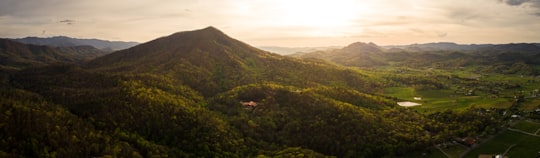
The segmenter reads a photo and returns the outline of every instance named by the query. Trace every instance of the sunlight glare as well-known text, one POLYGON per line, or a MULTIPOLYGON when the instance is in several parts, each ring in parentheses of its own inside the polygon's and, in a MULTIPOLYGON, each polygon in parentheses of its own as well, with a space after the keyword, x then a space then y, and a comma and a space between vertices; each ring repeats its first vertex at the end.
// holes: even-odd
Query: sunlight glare
POLYGON ((353 23, 358 11, 363 10, 356 4, 354 0, 342 0, 338 1, 328 0, 295 0, 293 1, 287 1, 285 7, 285 20, 287 24, 295 26, 300 26, 323 29, 329 29, 347 26, 353 23))

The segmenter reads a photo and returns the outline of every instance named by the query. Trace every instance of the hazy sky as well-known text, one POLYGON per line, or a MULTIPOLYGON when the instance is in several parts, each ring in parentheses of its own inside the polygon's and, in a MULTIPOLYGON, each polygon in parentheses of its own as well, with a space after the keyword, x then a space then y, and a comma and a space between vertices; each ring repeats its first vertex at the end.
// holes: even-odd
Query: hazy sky
POLYGON ((0 37, 11 38, 30 36, 48 37, 61 35, 82 38, 97 38, 102 39, 144 42, 176 32, 199 29, 212 25, 230 36, 255 46, 325 46, 336 45, 341 46, 356 42, 373 42, 380 45, 422 43, 446 41, 466 44, 475 43, 540 42, 540 0, 211 0, 37 0, 0 0, 0 37))

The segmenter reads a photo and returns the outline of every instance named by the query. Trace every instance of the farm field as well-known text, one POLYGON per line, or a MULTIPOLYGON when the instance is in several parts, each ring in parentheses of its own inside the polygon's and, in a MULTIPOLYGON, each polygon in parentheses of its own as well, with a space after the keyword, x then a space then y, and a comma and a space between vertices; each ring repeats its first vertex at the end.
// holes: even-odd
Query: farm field
MULTIPOLYGON (((485 108, 508 108, 511 106, 511 102, 505 98, 490 98, 479 96, 458 96, 454 95, 448 90, 423 90, 417 91, 412 88, 406 87, 393 87, 385 89, 385 94, 389 96, 398 98, 400 100, 404 100, 419 103, 423 105, 411 107, 421 112, 443 111, 448 109, 459 110, 465 109, 470 107, 485 108), (423 100, 414 100, 413 97, 419 97, 423 100)), ((533 104, 529 104, 528 109, 534 108, 533 104)))
POLYGON ((526 121, 520 121, 518 122, 511 128, 519 130, 533 134, 538 135, 540 134, 540 132, 538 132, 540 129, 540 123, 536 122, 526 121))
POLYGON ((540 137, 532 136, 512 131, 507 130, 502 133, 491 140, 482 144, 477 148, 473 150, 464 157, 469 158, 476 158, 480 154, 490 154, 494 155, 503 153, 511 146, 515 144, 515 146, 510 149, 506 155, 506 156, 511 157, 536 157, 540 155, 540 141, 540 137))
POLYGON ((408 107, 424 113, 428 113, 447 110, 463 110, 471 107, 489 109, 489 108, 506 109, 510 108, 518 97, 520 97, 518 109, 524 111, 534 111, 540 104, 540 95, 538 90, 540 89, 540 82, 536 77, 511 74, 503 74, 491 73, 487 74, 476 73, 474 68, 461 69, 457 70, 423 69, 401 68, 392 68, 385 67, 367 72, 382 76, 389 74, 386 80, 392 80, 398 82, 391 86, 384 88, 383 95, 393 98, 398 101, 407 101, 419 103, 423 105, 408 107), (398 83, 403 81, 403 84, 398 83))

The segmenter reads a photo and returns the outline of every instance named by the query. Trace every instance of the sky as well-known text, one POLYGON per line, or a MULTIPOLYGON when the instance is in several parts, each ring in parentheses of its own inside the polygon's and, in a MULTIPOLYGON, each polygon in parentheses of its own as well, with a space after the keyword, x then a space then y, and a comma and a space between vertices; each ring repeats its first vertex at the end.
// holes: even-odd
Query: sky
POLYGON ((0 0, 0 38, 19 38, 29 36, 45 37, 60 36, 68 36, 78 38, 95 38, 108 40, 145 42, 160 37, 169 35, 176 32, 200 29, 210 26, 214 26, 230 36, 255 46, 313 47, 324 46, 343 46, 355 42, 373 42, 379 45, 398 45, 434 42, 451 42, 466 44, 540 42, 540 0, 211 0, 36 0, 0 0))

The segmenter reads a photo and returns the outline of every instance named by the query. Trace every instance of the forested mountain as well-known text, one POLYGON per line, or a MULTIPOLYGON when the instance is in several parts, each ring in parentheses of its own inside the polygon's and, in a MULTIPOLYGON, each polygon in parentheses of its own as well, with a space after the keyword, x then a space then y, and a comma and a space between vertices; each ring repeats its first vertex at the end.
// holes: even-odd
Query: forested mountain
POLYGON ((63 36, 57 36, 53 37, 46 38, 34 37, 29 37, 14 39, 10 39, 22 43, 28 44, 41 45, 45 45, 55 47, 64 47, 85 46, 92 46, 99 49, 103 51, 111 52, 113 51, 120 50, 132 47, 140 43, 135 42, 112 41, 103 40, 95 39, 80 39, 63 36))
POLYGON ((383 49, 375 44, 373 43, 368 43, 356 42, 345 47, 341 49, 337 49, 328 51, 319 51, 311 53, 299 53, 291 55, 292 56, 303 58, 319 58, 324 59, 340 64, 348 66, 369 66, 386 65, 380 59, 382 55, 383 49))
POLYGON ((17 42, 6 39, 0 39, 0 66, 4 69, 8 68, 13 69, 22 68, 30 66, 42 66, 55 63, 63 63, 82 64, 83 61, 92 59, 98 56, 106 54, 106 53, 93 47, 89 46, 60 47, 54 47, 34 45, 30 45, 17 42))
POLYGON ((90 63, 90 67, 101 70, 116 72, 117 71, 138 73, 146 72, 166 75, 175 78, 181 78, 185 83, 202 92, 207 96, 242 85, 254 83, 273 82, 302 87, 308 87, 320 84, 346 86, 371 91, 375 84, 367 83, 361 74, 351 72, 351 70, 339 68, 317 60, 300 60, 263 51, 231 38, 211 26, 205 29, 177 33, 148 42, 135 47, 98 58, 90 63), (319 75, 325 73, 325 78, 319 75))
MULTIPOLYGON (((5 157, 174 157, 257 157, 273 156, 292 157, 320 157, 327 156, 350 157, 401 157, 411 152, 422 151, 435 143, 451 140, 453 136, 465 136, 497 126, 490 115, 480 115, 476 113, 445 113, 443 119, 427 117, 413 110, 395 106, 392 98, 376 95, 383 83, 355 70, 338 66, 319 60, 298 59, 265 52, 230 37, 213 27, 199 30, 180 32, 97 58, 82 66, 67 64, 51 64, 3 73, 0 83, 0 156, 5 157), (458 128, 440 121, 463 122, 458 128), (467 118, 476 118, 472 122, 467 118)), ((380 54, 380 49, 372 44, 360 44, 350 45, 350 50, 368 50, 373 54, 380 54)), ((24 53, 25 49, 14 51, 24 53)))

